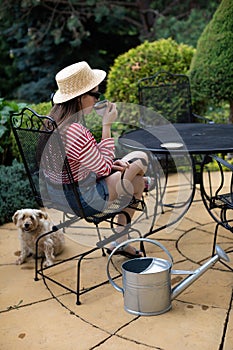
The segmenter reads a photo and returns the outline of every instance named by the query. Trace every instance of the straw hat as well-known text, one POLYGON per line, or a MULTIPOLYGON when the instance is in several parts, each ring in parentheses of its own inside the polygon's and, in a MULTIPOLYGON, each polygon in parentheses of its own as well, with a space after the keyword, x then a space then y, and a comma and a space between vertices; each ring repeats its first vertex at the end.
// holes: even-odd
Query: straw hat
POLYGON ((71 65, 65 68, 58 72, 55 78, 58 86, 58 89, 53 98, 54 103, 62 103, 72 99, 85 93, 91 90, 97 86, 103 81, 106 76, 106 72, 102 70, 95 69, 91 69, 87 62, 79 62, 71 65))

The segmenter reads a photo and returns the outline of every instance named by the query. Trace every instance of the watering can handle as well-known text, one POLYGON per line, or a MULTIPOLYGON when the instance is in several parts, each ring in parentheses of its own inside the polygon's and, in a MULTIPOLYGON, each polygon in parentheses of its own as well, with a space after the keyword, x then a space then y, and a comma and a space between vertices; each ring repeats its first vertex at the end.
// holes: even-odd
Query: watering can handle
POLYGON ((121 243, 116 247, 114 248, 109 256, 106 269, 107 269, 107 276, 112 286, 118 291, 123 293, 124 295, 124 291, 123 288, 122 288, 115 283, 111 277, 109 270, 109 265, 112 257, 117 250, 122 247, 128 244, 140 241, 140 242, 144 242, 151 243, 161 248, 168 256, 172 264, 173 262, 173 258, 169 251, 160 243, 158 241, 146 238, 137 238, 133 239, 130 239, 121 243))

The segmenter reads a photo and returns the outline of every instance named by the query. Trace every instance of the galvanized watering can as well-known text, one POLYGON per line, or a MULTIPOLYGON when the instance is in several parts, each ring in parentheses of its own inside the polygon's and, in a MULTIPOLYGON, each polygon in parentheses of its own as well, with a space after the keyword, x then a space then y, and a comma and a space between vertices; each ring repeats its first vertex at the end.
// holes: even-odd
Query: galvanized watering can
POLYGON ((128 312, 137 315, 142 315, 146 316, 162 314, 170 310, 171 308, 171 301, 175 298, 212 266, 219 260, 229 261, 227 254, 218 246, 216 246, 216 255, 211 258, 203 265, 194 271, 178 270, 172 270, 173 258, 167 249, 157 241, 145 238, 140 238, 136 239, 131 239, 118 245, 109 256, 107 266, 107 275, 110 282, 115 289, 123 293, 124 299, 124 309, 128 312), (165 252, 169 259, 169 260, 158 258, 145 257, 132 259, 127 261, 122 264, 122 279, 123 287, 118 286, 113 280, 110 275, 109 266, 113 254, 121 247, 128 243, 136 242, 137 241, 142 241, 154 244, 159 247, 165 252), (186 274, 190 275, 187 277, 172 289, 171 286, 171 274, 186 274))

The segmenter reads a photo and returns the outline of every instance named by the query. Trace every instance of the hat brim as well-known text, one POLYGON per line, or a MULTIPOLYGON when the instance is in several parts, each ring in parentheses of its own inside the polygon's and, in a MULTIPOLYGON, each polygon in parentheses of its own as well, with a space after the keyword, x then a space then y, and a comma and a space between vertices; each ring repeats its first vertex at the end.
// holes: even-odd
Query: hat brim
POLYGON ((83 87, 71 94, 72 93, 67 94, 61 93, 60 90, 57 90, 53 97, 53 102, 56 104, 62 103, 71 100, 76 97, 80 96, 91 90, 97 86, 104 80, 106 76, 106 72, 102 70, 94 69, 93 68, 94 78, 84 87, 83 87))

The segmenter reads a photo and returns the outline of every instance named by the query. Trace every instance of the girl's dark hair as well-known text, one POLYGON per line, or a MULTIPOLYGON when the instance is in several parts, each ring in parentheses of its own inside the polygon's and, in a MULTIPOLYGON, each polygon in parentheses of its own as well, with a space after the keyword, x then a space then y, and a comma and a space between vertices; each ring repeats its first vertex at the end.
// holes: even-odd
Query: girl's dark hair
MULTIPOLYGON (((82 109, 81 102, 81 96, 77 97, 75 97, 75 98, 66 102, 59 104, 54 104, 49 114, 49 116, 53 118, 57 125, 58 126, 62 123, 64 119, 70 116, 74 116, 76 114, 82 109)), ((38 142, 36 154, 37 162, 39 166, 41 159, 45 146, 47 143, 50 137, 50 135, 46 133, 41 133, 38 142)), ((50 128, 49 123, 49 122, 44 125, 44 129, 48 128, 50 128)))
POLYGON ((81 100, 81 96, 80 96, 73 98, 73 99, 63 103, 59 104, 54 104, 49 114, 55 121, 58 124, 56 125, 60 125, 62 121, 66 118, 70 116, 74 116, 79 111, 82 109, 81 100))

